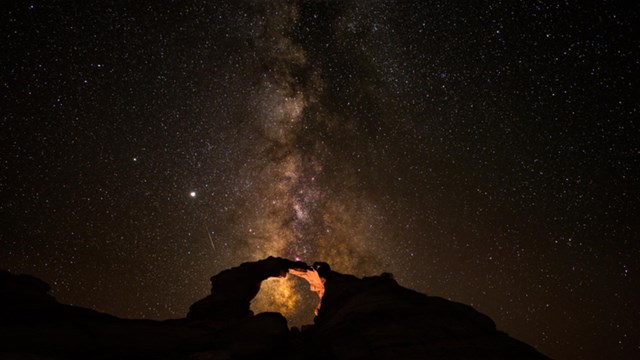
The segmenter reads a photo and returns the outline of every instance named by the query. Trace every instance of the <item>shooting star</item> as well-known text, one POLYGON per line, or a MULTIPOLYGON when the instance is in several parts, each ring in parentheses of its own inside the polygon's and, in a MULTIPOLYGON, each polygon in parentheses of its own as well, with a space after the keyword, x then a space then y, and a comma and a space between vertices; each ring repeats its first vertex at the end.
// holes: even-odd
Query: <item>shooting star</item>
POLYGON ((206 231, 210 241, 211 246, 214 252, 216 251, 216 249, 210 232, 207 226, 205 226, 206 231))

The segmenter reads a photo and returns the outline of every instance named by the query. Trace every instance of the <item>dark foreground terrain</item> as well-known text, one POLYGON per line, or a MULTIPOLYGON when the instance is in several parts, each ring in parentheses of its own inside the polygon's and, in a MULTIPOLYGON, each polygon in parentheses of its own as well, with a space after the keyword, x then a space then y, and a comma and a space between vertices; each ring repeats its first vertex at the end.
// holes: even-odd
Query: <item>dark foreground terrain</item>
POLYGON ((422 294, 398 285, 391 277, 385 275, 361 278, 332 271, 327 264, 317 263, 312 267, 300 262, 271 257, 221 272, 211 278, 212 290, 210 295, 192 305, 187 318, 167 321, 126 320, 84 308, 61 304, 48 294, 49 286, 37 278, 0 271, 0 359, 335 359, 547 359, 530 346, 499 331, 491 319, 466 305, 422 294), (314 325, 304 328, 302 332, 288 328, 286 319, 280 313, 264 313, 253 315, 249 308, 263 280, 275 276, 284 276, 289 272, 308 273, 324 280, 324 298, 314 325))

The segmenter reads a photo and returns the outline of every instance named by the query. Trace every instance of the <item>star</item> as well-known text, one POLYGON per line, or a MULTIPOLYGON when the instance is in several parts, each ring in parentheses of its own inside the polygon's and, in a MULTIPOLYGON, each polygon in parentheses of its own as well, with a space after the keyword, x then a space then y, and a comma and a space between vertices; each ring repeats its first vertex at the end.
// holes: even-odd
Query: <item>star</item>
MULTIPOLYGON (((638 12, 617 2, 580 3, 513 2, 457 7, 445 1, 321 2, 313 1, 221 2, 196 0, 169 7, 160 3, 141 8, 118 7, 103 17, 101 4, 74 9, 60 1, 45 7, 10 1, 0 32, 2 61, 2 78, 3 138, 2 142, 0 268, 40 275, 53 284, 59 301, 89 306, 124 317, 176 318, 209 288, 208 278, 221 270, 271 255, 330 263, 334 270, 364 277, 391 271, 402 286, 472 304, 495 319, 499 328, 523 338, 554 358, 637 358, 640 329, 628 314, 637 314, 640 244, 637 240, 637 140, 633 137, 638 109, 635 73, 639 56, 634 42, 638 12), (95 272, 94 259, 109 265, 109 271, 95 272), (194 21, 183 22, 179 15, 189 13, 194 21), (67 37, 71 28, 84 30, 67 37)), ((290 296, 282 303, 297 326, 313 320, 313 309, 291 308, 290 296)), ((273 311, 275 307, 256 307, 252 310, 273 311)))

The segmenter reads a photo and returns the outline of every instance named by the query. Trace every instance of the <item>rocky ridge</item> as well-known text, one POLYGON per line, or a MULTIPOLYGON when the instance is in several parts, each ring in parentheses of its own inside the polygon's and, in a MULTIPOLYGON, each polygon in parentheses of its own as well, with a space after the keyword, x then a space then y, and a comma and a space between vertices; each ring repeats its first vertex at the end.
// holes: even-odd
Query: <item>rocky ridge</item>
POLYGON ((192 305, 186 318, 166 321, 126 320, 84 308, 61 304, 48 294, 49 286, 37 278, 0 271, 0 359, 261 359, 267 358, 290 359, 546 359, 544 354, 496 329, 495 323, 487 316, 466 305, 427 295, 402 287, 388 274, 362 278, 335 272, 325 262, 312 265, 280 258, 270 258, 248 263, 221 272, 211 278, 211 294, 192 305), (259 291, 261 282, 269 277, 286 276, 290 272, 299 276, 309 273, 317 274, 324 284, 322 303, 313 325, 307 326, 302 331, 288 328, 286 319, 279 313, 252 314, 249 304, 259 291))

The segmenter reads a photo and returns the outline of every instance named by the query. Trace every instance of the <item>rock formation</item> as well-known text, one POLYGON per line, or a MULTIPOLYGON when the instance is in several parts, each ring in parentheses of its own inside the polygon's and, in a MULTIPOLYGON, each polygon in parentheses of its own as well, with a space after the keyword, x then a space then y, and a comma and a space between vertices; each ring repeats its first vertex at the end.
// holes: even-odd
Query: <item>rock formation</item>
POLYGON ((186 318, 172 321, 125 320, 87 309, 60 304, 48 294, 49 285, 33 277, 0 271, 0 359, 82 359, 87 358, 110 359, 261 359, 268 358, 291 359, 547 359, 533 348, 497 330, 493 321, 469 306, 416 292, 401 286, 388 275, 360 278, 335 272, 326 263, 316 263, 311 267, 303 263, 272 257, 220 272, 211 278, 211 294, 192 305, 186 318), (258 292, 261 282, 269 277, 284 276, 289 273, 308 279, 314 291, 325 294, 313 325, 305 327, 303 331, 289 331, 285 317, 278 313, 264 313, 253 315, 249 309, 250 302, 258 292))
POLYGON ((302 262, 296 262, 281 258, 269 257, 266 259, 254 262, 244 263, 237 267, 225 270, 210 278, 211 284, 211 295, 191 305, 187 318, 191 320, 197 320, 206 321, 210 323, 221 322, 222 324, 245 318, 253 315, 250 309, 250 302, 259 293, 261 282, 271 277, 285 277, 291 268, 303 272, 312 268, 302 262))
POLYGON ((308 358, 319 359, 338 358, 347 359, 541 359, 546 358, 533 348, 497 330, 494 322, 487 316, 466 305, 454 302, 438 297, 431 297, 403 287, 387 275, 360 278, 331 271, 325 263, 325 271, 320 271, 325 280, 325 295, 318 315, 302 346, 306 348, 310 346, 318 350, 308 358))

